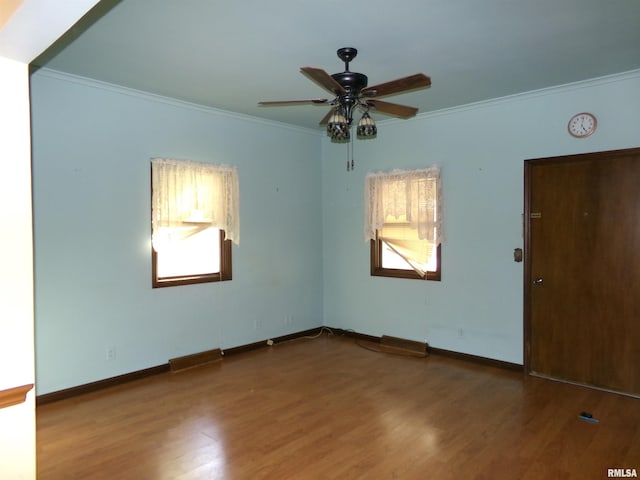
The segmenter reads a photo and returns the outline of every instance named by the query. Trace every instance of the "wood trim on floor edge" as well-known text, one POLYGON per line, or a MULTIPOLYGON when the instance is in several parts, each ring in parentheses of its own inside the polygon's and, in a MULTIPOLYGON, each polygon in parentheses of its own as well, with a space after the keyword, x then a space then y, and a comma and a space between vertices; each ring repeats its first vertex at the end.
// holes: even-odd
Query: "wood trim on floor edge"
MULTIPOLYGON (((433 347, 429 345, 427 351, 430 354, 461 360, 487 366, 524 373, 524 365, 479 356, 433 347)), ((336 334, 345 336, 374 343, 381 343, 382 338, 360 333, 352 330, 347 330, 336 328, 329 328, 336 334)))
MULTIPOLYGON (((222 351, 223 356, 230 356, 270 346, 267 342, 270 341, 266 339, 261 341, 239 346, 233 347, 222 351)), ((277 344, 296 339, 319 334, 323 327, 318 327, 311 329, 270 339, 275 344, 277 344)))
POLYGON ((517 372, 524 373, 524 366, 520 364, 479 356, 432 347, 429 347, 430 354, 466 361, 486 366, 498 368, 517 372))
MULTIPOLYGON (((164 364, 89 383, 73 387, 36 396, 36 406, 43 405, 85 394, 137 380, 171 371, 170 363, 164 364)), ((225 356, 233 355, 269 346, 266 339, 262 341, 235 347, 220 352, 225 356)), ((315 335, 321 332, 322 327, 315 328, 278 337, 272 339, 273 343, 275 344, 303 337, 315 335)))
POLYGON ((169 363, 158 365, 158 366, 136 371, 113 377, 49 393, 36 396, 36 406, 47 404, 100 390, 159 374, 165 373, 170 371, 169 363))
MULTIPOLYGON (((42 405, 93 392, 159 374, 170 372, 170 363, 161 365, 69 388, 41 395, 36 396, 36 406, 42 405)), ((428 353, 487 366, 524 373, 524 366, 519 364, 463 353, 428 346, 428 353)), ((383 338, 348 330, 323 326, 278 337, 272 338, 273 345, 300 338, 317 336, 325 330, 336 335, 344 336, 373 343, 380 344, 383 338)), ((235 355, 270 346, 267 339, 257 342, 230 348, 220 351, 223 356, 235 355)))

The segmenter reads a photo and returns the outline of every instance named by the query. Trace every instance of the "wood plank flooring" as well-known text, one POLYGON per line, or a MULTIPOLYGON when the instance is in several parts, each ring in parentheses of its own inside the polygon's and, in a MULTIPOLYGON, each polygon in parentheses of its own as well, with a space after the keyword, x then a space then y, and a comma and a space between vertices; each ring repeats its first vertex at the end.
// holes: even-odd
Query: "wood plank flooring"
POLYGON ((177 373, 168 373, 39 407, 37 411, 37 463, 39 480, 102 479, 150 480, 339 479, 438 479, 605 479, 609 468, 635 468, 640 476, 640 400, 551 381, 444 357, 411 358, 360 349, 352 339, 325 336, 315 339, 301 339, 234 356, 217 363, 177 373), (600 423, 589 423, 577 418, 582 411, 591 412, 600 423))

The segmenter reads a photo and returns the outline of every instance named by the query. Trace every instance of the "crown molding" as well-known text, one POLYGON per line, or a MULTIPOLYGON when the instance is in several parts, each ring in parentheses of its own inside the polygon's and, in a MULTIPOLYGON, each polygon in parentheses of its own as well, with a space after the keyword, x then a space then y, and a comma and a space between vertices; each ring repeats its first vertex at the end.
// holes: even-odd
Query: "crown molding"
POLYGON ((318 130, 266 119, 190 102, 147 92, 102 81, 43 67, 32 72, 31 76, 40 76, 76 84, 113 93, 137 98, 157 103, 161 103, 176 107, 190 110, 221 117, 225 117, 252 123, 276 127, 314 136, 322 136, 324 132, 318 130))
MULTIPOLYGON (((211 107, 126 87, 42 67, 31 74, 69 82, 146 100, 201 112, 217 116, 222 116, 252 123, 271 126, 321 137, 325 137, 325 131, 316 129, 308 128, 211 107)), ((640 79, 640 69, 629 71, 530 91, 471 103, 443 109, 419 113, 412 121, 427 119, 435 117, 479 109, 489 108, 499 105, 519 101, 525 101, 535 98, 562 94, 586 88, 591 88, 608 84, 640 79)), ((380 125, 389 125, 408 122, 404 119, 392 118, 375 122, 380 125)))
POLYGON ((408 120, 399 119, 395 118, 376 121, 377 125, 390 125, 403 122, 424 120, 440 116, 456 114, 463 112, 494 107, 502 104, 523 101, 527 101, 536 98, 567 93, 587 88, 591 88, 604 85, 626 81, 640 79, 640 69, 625 72, 569 83, 521 93, 474 102, 458 106, 420 113, 412 119, 408 120))
POLYGON ((587 88, 591 88, 608 84, 638 79, 640 79, 640 69, 633 70, 585 80, 519 93, 471 103, 454 107, 433 111, 421 113, 415 118, 425 118, 456 113, 463 111, 493 107, 498 105, 520 101, 526 101, 535 98, 563 94, 587 88))

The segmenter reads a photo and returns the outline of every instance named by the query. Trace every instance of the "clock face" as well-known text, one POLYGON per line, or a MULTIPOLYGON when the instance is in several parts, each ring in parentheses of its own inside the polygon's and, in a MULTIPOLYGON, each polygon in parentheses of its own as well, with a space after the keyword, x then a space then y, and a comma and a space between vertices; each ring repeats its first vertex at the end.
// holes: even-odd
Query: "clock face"
POLYGON ((596 117, 587 112, 574 115, 570 120, 568 124, 568 130, 571 135, 578 138, 586 137, 592 134, 596 130, 597 124, 596 117))

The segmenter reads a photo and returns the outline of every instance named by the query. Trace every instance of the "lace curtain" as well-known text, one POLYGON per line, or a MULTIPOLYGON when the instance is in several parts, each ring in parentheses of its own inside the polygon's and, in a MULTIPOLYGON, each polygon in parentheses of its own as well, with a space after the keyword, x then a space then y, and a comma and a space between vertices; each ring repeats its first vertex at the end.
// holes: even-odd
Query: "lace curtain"
POLYGON ((239 245, 239 191, 237 171, 235 167, 215 165, 184 160, 153 158, 151 162, 152 168, 152 240, 156 251, 162 242, 171 240, 167 235, 168 229, 163 227, 181 227, 185 225, 208 225, 224 230, 226 238, 239 245))
POLYGON ((419 240, 428 240, 436 246, 443 241, 441 180, 439 167, 435 166, 430 168, 415 170, 394 170, 390 172, 369 173, 365 178, 365 241, 376 239, 376 232, 382 230, 385 225, 401 223, 416 231, 419 240))

